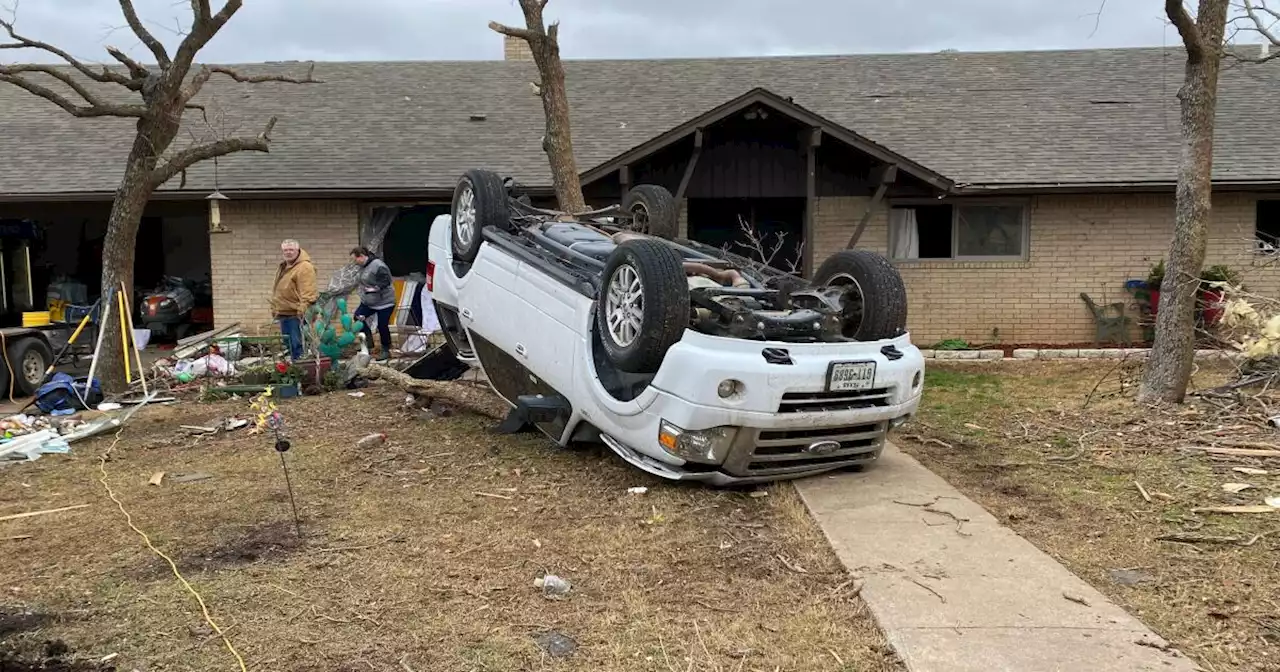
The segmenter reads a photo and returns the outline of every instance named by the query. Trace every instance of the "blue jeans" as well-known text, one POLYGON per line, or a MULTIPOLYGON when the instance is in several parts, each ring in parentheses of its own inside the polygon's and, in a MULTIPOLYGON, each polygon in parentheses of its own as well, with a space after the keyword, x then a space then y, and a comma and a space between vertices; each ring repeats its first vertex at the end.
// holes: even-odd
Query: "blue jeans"
POLYGON ((286 339, 291 360, 301 359, 303 352, 302 329, 301 318, 294 316, 282 316, 278 318, 280 323, 281 331, 286 339))
MULTIPOLYGON (((378 309, 373 309, 361 303, 354 312, 355 318, 366 318, 376 314, 377 318, 379 335, 382 348, 381 355, 384 359, 390 356, 391 346, 390 322, 394 306, 378 309)), ((365 336, 367 342, 372 342, 372 334, 367 322, 362 320, 361 331, 365 336)))

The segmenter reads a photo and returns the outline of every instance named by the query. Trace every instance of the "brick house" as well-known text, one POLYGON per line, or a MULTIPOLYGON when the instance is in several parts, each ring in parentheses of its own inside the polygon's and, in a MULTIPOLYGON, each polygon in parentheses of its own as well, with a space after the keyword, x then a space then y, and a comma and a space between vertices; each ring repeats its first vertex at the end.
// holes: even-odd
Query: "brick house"
MULTIPOLYGON (((1126 300, 1125 281, 1143 278, 1163 254, 1172 228, 1182 54, 1179 49, 1147 49, 566 62, 573 114, 575 151, 589 202, 614 203, 630 184, 661 183, 679 196, 685 234, 717 245, 741 243, 739 222, 786 235, 780 254, 806 271, 846 244, 855 228, 866 222, 859 244, 889 255, 907 280, 912 334, 921 345, 952 337, 986 343, 1060 343, 1092 340, 1092 319, 1079 295, 1084 291, 1100 303, 1126 300)), ((234 155, 196 168, 158 193, 139 241, 139 274, 186 267, 212 276, 215 321, 270 328, 266 305, 281 238, 300 239, 324 277, 341 266, 371 220, 394 218, 385 253, 397 273, 422 272, 429 221, 447 208, 454 181, 466 168, 485 167, 513 176, 537 198, 550 198, 549 176, 541 146, 543 120, 528 52, 508 43, 503 61, 317 64, 318 85, 241 85, 216 79, 207 90, 211 124, 188 118, 195 135, 255 132, 271 114, 279 117, 271 155, 234 155), (222 203, 223 232, 208 232, 206 197, 215 187, 231 199, 222 203)), ((91 249, 92 232, 101 228, 133 130, 126 120, 76 119, 14 87, 0 86, 0 219, 29 218, 48 226, 44 267, 76 268, 91 285, 93 254, 68 249, 91 249)), ((1228 67, 1222 75, 1209 260, 1246 272, 1251 289, 1280 292, 1280 276, 1258 241, 1280 235, 1280 139, 1265 131, 1280 122, 1280 64, 1228 67)), ((243 65, 249 72, 300 70, 302 63, 243 65)))

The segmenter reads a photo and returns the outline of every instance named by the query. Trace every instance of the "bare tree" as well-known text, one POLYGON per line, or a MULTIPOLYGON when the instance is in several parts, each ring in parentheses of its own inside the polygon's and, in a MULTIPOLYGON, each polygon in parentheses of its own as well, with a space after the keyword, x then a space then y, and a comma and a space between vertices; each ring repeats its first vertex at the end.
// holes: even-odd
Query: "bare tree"
POLYGON ((1139 401, 1181 403, 1185 397, 1192 370, 1195 344, 1195 306, 1206 249, 1211 204, 1214 127, 1229 0, 1200 0, 1195 18, 1190 15, 1180 0, 1166 0, 1166 14, 1181 35, 1186 55, 1184 82, 1179 91, 1181 149, 1179 162, 1174 231, 1169 250, 1155 330, 1155 340, 1139 391, 1139 401))
POLYGON ((549 27, 544 24, 543 11, 549 0, 518 0, 526 21, 526 28, 515 28, 491 21, 489 27, 500 34, 524 40, 530 47, 541 81, 533 84, 533 88, 542 101, 546 122, 543 150, 547 152, 551 170, 553 185, 561 210, 571 213, 578 213, 586 210, 572 145, 570 122, 570 108, 558 43, 559 22, 553 22, 549 27))
MULTIPOLYGON (((193 21, 173 54, 146 28, 130 0, 118 0, 125 20, 132 32, 155 58, 155 64, 143 64, 116 47, 108 46, 105 51, 120 64, 112 67, 82 62, 60 47, 21 35, 15 30, 14 19, 0 21, 9 41, 0 43, 0 50, 39 50, 60 58, 66 65, 26 64, 0 64, 0 81, 14 85, 50 102, 74 117, 116 117, 136 120, 136 133, 114 198, 104 244, 102 280, 103 297, 123 286, 132 292, 136 235, 145 208, 154 190, 198 162, 242 151, 269 152, 270 134, 277 120, 273 116, 256 136, 221 138, 168 153, 180 130, 184 111, 203 108, 193 101, 215 73, 242 83, 283 82, 316 83, 310 72, 302 78, 274 75, 248 76, 227 67, 203 65, 191 73, 198 53, 225 25, 240 8, 243 0, 229 0, 214 14, 210 0, 189 0, 193 21), (119 95, 107 94, 102 85, 117 86, 119 95), (120 102, 136 95, 140 100, 120 102)), ((103 348, 98 365, 104 390, 117 391, 125 387, 124 360, 119 348, 103 348)), ((119 320, 109 321, 105 342, 117 342, 121 336, 119 320)))

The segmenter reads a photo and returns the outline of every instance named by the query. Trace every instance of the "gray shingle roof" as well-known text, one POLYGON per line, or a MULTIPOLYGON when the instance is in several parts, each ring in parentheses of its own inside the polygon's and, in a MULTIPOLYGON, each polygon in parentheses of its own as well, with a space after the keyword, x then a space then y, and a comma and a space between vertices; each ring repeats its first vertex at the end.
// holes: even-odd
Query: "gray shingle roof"
MULTIPOLYGON (((1176 94, 1184 70, 1180 49, 1145 49, 626 61, 567 61, 578 165, 583 172, 755 87, 763 87, 964 185, 1171 182, 1176 176, 1178 112, 1176 94)), ((473 62, 319 63, 314 74, 326 83, 306 86, 280 84, 240 85, 216 76, 205 97, 216 102, 213 126, 255 135, 270 115, 279 115, 271 153, 228 157, 220 162, 220 186, 225 190, 382 190, 448 187, 468 167, 487 167, 510 173, 531 186, 550 182, 540 145, 543 123, 540 104, 528 85, 536 77, 531 63, 473 62), (486 114, 486 121, 470 121, 471 114, 486 114)), ((0 195, 113 191, 132 138, 132 124, 126 120, 76 119, 11 85, 0 86, 0 195)), ((1214 179, 1225 181, 1280 181, 1280 137, 1268 130, 1280 126, 1280 62, 1260 66, 1231 64, 1222 75, 1214 179)), ((305 72, 304 64, 255 64, 241 67, 244 72, 305 72)), ((212 183, 209 165, 191 173, 187 188, 207 191, 212 183)), ((192 132, 205 133, 196 113, 187 113, 192 132)))

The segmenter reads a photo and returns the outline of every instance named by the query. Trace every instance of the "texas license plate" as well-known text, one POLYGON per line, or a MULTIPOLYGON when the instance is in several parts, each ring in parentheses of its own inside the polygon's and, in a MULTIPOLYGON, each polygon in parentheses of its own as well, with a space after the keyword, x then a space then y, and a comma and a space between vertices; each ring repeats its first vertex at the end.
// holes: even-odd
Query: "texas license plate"
POLYGON ((832 392, 853 391, 859 391, 872 388, 874 384, 876 367, 876 362, 838 362, 830 365, 827 384, 827 390, 832 392))

